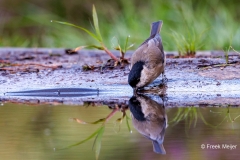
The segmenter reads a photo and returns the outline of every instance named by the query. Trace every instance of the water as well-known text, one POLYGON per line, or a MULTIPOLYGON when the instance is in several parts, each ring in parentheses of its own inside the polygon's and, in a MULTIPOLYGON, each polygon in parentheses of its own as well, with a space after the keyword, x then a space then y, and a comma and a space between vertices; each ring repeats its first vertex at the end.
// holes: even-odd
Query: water
MULTIPOLYGON (((0 124, 1 128, 0 137, 0 159, 32 160, 63 159, 131 159, 210 159, 238 159, 240 134, 239 133, 240 112, 238 107, 240 106, 240 89, 239 73, 238 56, 229 56, 229 65, 224 67, 225 59, 217 58, 201 58, 167 59, 166 74, 169 83, 162 85, 158 85, 162 83, 161 76, 141 92, 152 95, 150 99, 143 96, 133 99, 128 103, 133 93, 132 88, 127 84, 128 68, 111 70, 106 69, 103 74, 98 70, 86 72, 81 69, 82 64, 96 65, 96 61, 105 62, 109 59, 106 54, 101 54, 90 51, 81 52, 81 61, 78 54, 70 55, 65 54, 65 50, 53 50, 45 49, 23 50, 19 52, 19 48, 15 51, 8 51, 3 53, 2 58, 12 63, 23 64, 29 64, 28 57, 35 57, 30 62, 39 63, 60 64, 64 67, 55 70, 34 68, 25 69, 18 66, 12 66, 13 72, 2 71, 0 78, 0 124), (163 101, 155 95, 167 95, 167 101, 163 101), (153 150, 152 140, 158 143, 153 150), (52 53, 59 55, 52 57, 52 53), (154 152, 166 153, 163 155, 154 152), (121 109, 114 110, 117 106, 121 109), (82 124, 88 122, 90 124, 82 124)), ((130 58, 129 51, 124 58, 130 58)))
POLYGON ((167 115, 162 115, 168 122, 167 128, 165 129, 163 145, 166 152, 165 155, 153 153, 152 141, 143 136, 134 128, 131 117, 129 108, 125 109, 126 115, 120 123, 119 119, 124 115, 119 109, 108 118, 109 114, 114 110, 105 105, 94 106, 85 104, 81 105, 53 105, 45 104, 37 105, 5 103, 0 108, 1 115, 0 120, 1 131, 0 134, 0 155, 1 159, 42 159, 46 160, 59 159, 96 159, 96 147, 100 146, 98 159, 145 159, 149 160, 154 159, 238 159, 240 148, 240 109, 236 107, 178 107, 168 108, 167 103, 164 110, 163 104, 159 103, 161 110, 167 115), (92 149, 95 137, 79 145, 69 147, 85 139, 91 135, 102 126, 105 129, 95 142, 95 147, 92 149), (93 122, 108 117, 107 121, 101 121, 96 124, 80 124, 84 122, 93 122), (201 146, 206 147, 202 150, 201 146))

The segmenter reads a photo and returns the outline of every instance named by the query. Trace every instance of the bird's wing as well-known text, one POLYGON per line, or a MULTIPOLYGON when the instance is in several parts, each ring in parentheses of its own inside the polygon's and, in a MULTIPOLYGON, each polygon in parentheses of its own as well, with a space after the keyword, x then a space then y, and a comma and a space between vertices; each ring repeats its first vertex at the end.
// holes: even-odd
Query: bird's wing
POLYGON ((142 44, 141 45, 133 54, 131 59, 131 63, 132 65, 139 61, 141 61, 146 62, 149 68, 153 68, 157 65, 164 62, 164 56, 162 44, 160 36, 156 36, 155 38, 148 39, 142 44))
POLYGON ((131 65, 134 65, 136 62, 141 61, 145 62, 146 57, 145 48, 149 47, 148 46, 148 45, 149 44, 145 43, 143 44, 132 54, 131 61, 131 65))
POLYGON ((147 63, 149 69, 150 68, 154 68, 158 65, 163 63, 164 61, 164 55, 162 51, 160 50, 163 49, 158 46, 162 46, 160 41, 158 40, 160 39, 154 38, 152 39, 150 39, 148 43, 147 42, 148 46, 145 51, 144 50, 146 56, 145 59, 147 59, 148 65, 147 63))

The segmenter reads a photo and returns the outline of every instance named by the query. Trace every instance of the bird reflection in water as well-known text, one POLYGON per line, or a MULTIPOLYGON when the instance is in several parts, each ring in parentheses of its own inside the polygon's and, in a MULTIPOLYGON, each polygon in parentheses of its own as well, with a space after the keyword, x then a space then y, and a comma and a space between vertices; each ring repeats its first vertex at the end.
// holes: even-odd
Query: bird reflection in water
POLYGON ((152 141, 153 147, 154 152, 161 154, 166 154, 163 144, 165 132, 167 125, 167 116, 165 112, 164 104, 163 100, 162 102, 157 102, 153 100, 147 96, 139 94, 136 94, 130 98, 129 103, 129 108, 131 113, 132 121, 133 125, 138 132, 144 136, 152 141))

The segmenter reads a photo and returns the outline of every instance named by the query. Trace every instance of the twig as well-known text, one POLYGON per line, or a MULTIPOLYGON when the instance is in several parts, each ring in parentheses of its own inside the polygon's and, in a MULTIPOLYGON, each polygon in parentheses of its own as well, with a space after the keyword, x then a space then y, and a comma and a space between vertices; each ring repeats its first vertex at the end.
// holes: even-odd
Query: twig
POLYGON ((42 67, 55 69, 63 66, 61 65, 49 66, 41 64, 29 63, 27 64, 13 64, 10 66, 27 66, 31 65, 40 66, 42 67))
POLYGON ((206 69, 213 67, 224 67, 233 65, 239 63, 239 61, 235 61, 231 62, 227 64, 223 63, 225 64, 216 64, 204 65, 200 65, 196 66, 199 68, 206 69))
POLYGON ((16 69, 14 68, 7 68, 9 67, 13 67, 17 66, 24 67, 30 66, 30 65, 43 67, 47 68, 56 69, 62 67, 61 65, 49 66, 41 64, 29 63, 27 64, 8 64, 8 66, 6 67, 0 67, 0 70, 9 71, 13 71, 16 69))

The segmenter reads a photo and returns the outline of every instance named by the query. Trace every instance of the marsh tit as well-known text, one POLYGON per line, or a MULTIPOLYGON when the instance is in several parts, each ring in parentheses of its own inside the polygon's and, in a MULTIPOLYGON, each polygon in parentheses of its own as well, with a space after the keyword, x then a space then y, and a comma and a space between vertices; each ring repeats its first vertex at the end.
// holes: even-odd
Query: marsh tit
POLYGON ((166 154, 166 152, 163 146, 164 137, 166 128, 167 128, 167 116, 165 112, 164 103, 158 103, 150 98, 144 95, 139 95, 137 94, 132 97, 129 101, 129 107, 131 114, 133 126, 135 127, 138 132, 144 136, 152 141, 153 147, 154 152, 161 154, 166 154))
POLYGON ((162 21, 152 22, 150 37, 143 42, 139 47, 133 54, 131 58, 131 62, 130 67, 131 70, 128 77, 128 81, 129 85, 133 88, 134 88, 135 93, 138 88, 141 88, 151 83, 161 74, 165 77, 164 72, 165 65, 166 63, 166 59, 163 48, 161 37, 159 33, 163 23, 162 21))

